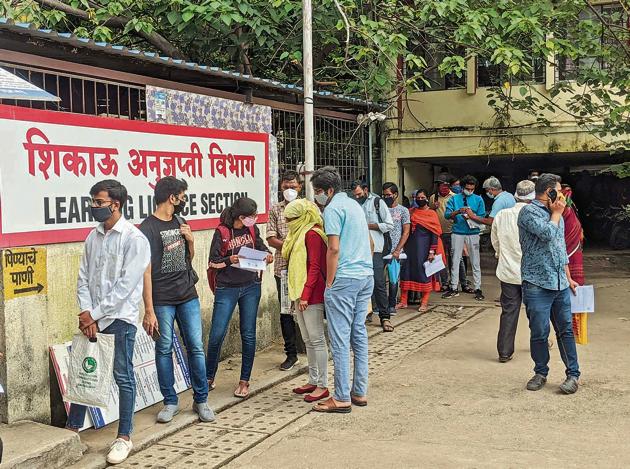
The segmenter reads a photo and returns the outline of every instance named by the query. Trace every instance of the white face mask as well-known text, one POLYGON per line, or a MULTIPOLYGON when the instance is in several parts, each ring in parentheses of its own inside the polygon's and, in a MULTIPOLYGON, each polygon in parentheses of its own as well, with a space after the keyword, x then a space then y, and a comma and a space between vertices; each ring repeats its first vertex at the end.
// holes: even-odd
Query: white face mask
POLYGON ((470 196, 473 195, 474 192, 473 191, 465 190, 463 192, 466 196, 470 196))
POLYGON ((286 202, 290 202, 296 199, 298 195, 298 192, 294 189, 290 188, 283 191, 283 196, 286 202))
POLYGON ((325 207, 328 202, 329 198, 326 192, 322 192, 322 193, 314 195, 314 199, 320 206, 325 207))

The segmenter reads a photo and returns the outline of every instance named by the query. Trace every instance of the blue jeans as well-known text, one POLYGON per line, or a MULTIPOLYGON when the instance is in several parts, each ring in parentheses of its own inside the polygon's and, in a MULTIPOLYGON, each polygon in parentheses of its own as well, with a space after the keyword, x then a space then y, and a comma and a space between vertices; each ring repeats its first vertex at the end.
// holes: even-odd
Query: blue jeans
POLYGON ((218 366, 222 344, 228 331, 228 327, 236 305, 239 306, 239 322, 242 347, 242 363, 240 380, 249 381, 253 366, 256 348, 256 323, 258 308, 261 296, 261 283, 257 282, 243 287, 216 287, 213 314, 209 339, 206 366, 207 380, 214 380, 218 366))
POLYGON ((550 331, 550 320, 555 330, 559 351, 566 368, 566 376, 580 377, 575 339, 573 334, 571 306, 570 297, 571 293, 569 288, 560 291, 548 290, 523 281, 523 301, 525 305, 530 328, 530 349, 532 358, 535 364, 534 372, 547 377, 549 370, 548 364, 549 358, 548 338, 550 331))
POLYGON ((174 386, 173 344, 174 336, 174 323, 176 320, 187 352, 188 362, 191 378, 195 403, 207 403, 208 391, 208 386, 206 378, 206 366, 203 345, 202 324, 199 299, 195 298, 179 305, 155 305, 155 311, 159 326, 160 336, 156 344, 156 365, 160 390, 164 398, 164 405, 176 405, 178 401, 174 386))
POLYGON ((369 303, 374 286, 374 279, 372 275, 364 278, 336 278, 331 288, 327 288, 325 292, 325 303, 331 352, 334 365, 334 397, 337 401, 346 402, 351 402, 351 394, 358 397, 363 397, 367 395, 368 381, 368 337, 365 323, 369 303), (350 386, 349 366, 350 358, 350 347, 354 354, 354 369, 352 390, 350 386))
MULTIPOLYGON (((136 385, 133 364, 133 359, 136 331, 136 326, 132 325, 121 320, 117 319, 101 333, 107 334, 113 334, 115 338, 115 344, 113 373, 119 392, 119 415, 118 436, 130 436, 133 428, 133 417, 135 409, 136 385)), ((66 427, 73 429, 80 429, 84 423, 87 407, 82 405, 72 404, 70 410, 66 427)))

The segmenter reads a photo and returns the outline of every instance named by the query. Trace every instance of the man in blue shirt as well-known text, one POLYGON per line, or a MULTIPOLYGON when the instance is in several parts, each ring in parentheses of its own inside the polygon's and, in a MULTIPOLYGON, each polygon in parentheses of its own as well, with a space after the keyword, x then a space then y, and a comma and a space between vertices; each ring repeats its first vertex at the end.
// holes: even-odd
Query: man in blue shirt
POLYGON ((503 191, 501 183, 496 177, 490 177, 483 182, 483 189, 485 190, 488 197, 493 200, 491 211, 487 217, 479 217, 473 213, 469 213, 470 218, 477 223, 491 226, 495 217, 501 210, 514 207, 516 203, 514 196, 508 192, 503 191))
POLYGON ((331 352, 334 364, 334 378, 335 388, 333 397, 314 406, 314 411, 333 413, 350 413, 352 404, 365 407, 368 384, 368 340, 365 322, 374 285, 374 278, 368 226, 362 207, 341 191, 341 177, 334 167, 325 167, 314 172, 311 179, 315 195, 315 200, 320 207, 324 207, 323 217, 328 241, 325 301, 331 352), (352 389, 350 385, 350 347, 354 354, 354 368, 352 389))
POLYGON ((481 288, 481 273, 479 248, 480 224, 471 218, 481 219, 485 214, 485 205, 482 198, 474 193, 478 182, 473 176, 467 175, 461 181, 464 191, 460 194, 456 194, 449 199, 445 213, 445 217, 454 221, 452 230, 451 247, 452 264, 450 289, 442 297, 447 299, 459 296, 458 288, 459 278, 459 264, 463 256, 464 246, 466 246, 473 273, 474 290, 463 286, 462 291, 466 293, 475 293, 475 299, 480 301, 484 299, 481 288))
POLYGON ((518 223, 521 248, 523 253, 521 264, 523 299, 526 309, 530 327, 530 352, 535 365, 534 370, 535 374, 526 385, 528 390, 537 391, 545 385, 549 369, 548 365, 549 359, 548 338, 550 331, 550 319, 556 332, 561 357, 566 367, 566 379, 560 387, 563 392, 570 394, 577 392, 580 373, 574 334, 573 335, 570 290, 574 293, 578 284, 572 280, 568 267, 568 258, 564 236, 564 222, 562 215, 567 203, 561 193, 560 177, 552 174, 542 174, 536 181, 536 199, 519 213, 518 223))

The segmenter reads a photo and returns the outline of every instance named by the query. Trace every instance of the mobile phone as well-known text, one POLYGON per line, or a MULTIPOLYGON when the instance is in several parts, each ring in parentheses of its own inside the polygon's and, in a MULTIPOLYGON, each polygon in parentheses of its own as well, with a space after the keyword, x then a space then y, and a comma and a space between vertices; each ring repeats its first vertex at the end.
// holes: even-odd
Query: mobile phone
POLYGON ((552 189, 548 192, 548 196, 552 203, 554 203, 556 200, 558 196, 556 189, 552 189))
POLYGON ((156 342, 157 342, 161 335, 158 329, 156 328, 154 328, 152 335, 152 339, 156 342))

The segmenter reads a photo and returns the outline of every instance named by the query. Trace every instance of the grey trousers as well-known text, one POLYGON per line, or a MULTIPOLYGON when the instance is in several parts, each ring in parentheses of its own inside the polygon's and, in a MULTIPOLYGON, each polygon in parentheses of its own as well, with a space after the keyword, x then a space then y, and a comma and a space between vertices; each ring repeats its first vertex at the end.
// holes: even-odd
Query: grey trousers
POLYGON ((328 353, 325 334, 324 317, 324 304, 319 304, 309 305, 304 312, 300 312, 296 302, 297 320, 302 337, 306 347, 309 371, 309 384, 317 386, 321 388, 326 388, 328 379, 327 365, 328 361, 328 353))
POLYGON ((501 282, 501 294, 500 299, 502 310, 498 335, 497 340, 497 349, 499 357, 507 358, 513 355, 515 338, 522 301, 522 289, 521 285, 501 282))
POLYGON ((453 233, 451 236, 452 254, 451 285, 451 290, 457 290, 459 279, 459 268, 463 253, 464 245, 466 245, 473 275, 474 290, 481 290, 481 279, 480 256, 479 248, 480 248, 480 235, 462 235, 453 233))

